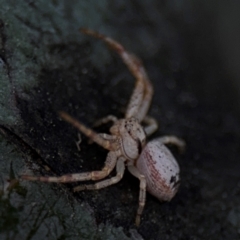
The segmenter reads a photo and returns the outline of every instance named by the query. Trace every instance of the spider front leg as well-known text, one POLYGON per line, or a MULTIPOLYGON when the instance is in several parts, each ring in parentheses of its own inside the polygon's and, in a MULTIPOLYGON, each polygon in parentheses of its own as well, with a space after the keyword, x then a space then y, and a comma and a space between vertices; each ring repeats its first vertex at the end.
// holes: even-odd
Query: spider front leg
POLYGON ((97 134, 96 132, 91 129, 87 127, 83 124, 79 122, 79 121, 72 117, 68 114, 64 112, 59 112, 60 117, 71 124, 88 137, 92 141, 96 143, 106 149, 110 151, 114 151, 117 147, 117 145, 114 140, 116 140, 116 136, 105 134, 105 138, 103 138, 101 134, 97 134))
MULTIPOLYGON (((129 118, 137 115, 140 107, 144 98, 145 93, 148 92, 151 94, 147 94, 151 99, 152 95, 152 91, 145 91, 146 87, 145 85, 151 86, 151 83, 146 81, 148 80, 147 75, 141 62, 137 57, 127 51, 126 50, 121 44, 111 38, 97 32, 84 28, 79 29, 84 33, 92 36, 99 39, 103 40, 107 45, 118 53, 128 68, 129 70, 136 79, 136 83, 135 88, 133 92, 126 111, 125 118, 129 118)), ((147 88, 150 90, 153 88, 149 87, 147 88)), ((145 107, 148 109, 148 106, 145 107)))
POLYGON ((128 165, 128 169, 131 174, 140 180, 140 184, 139 199, 139 206, 137 212, 137 214, 135 222, 136 226, 139 226, 140 224, 141 216, 145 205, 146 199, 146 179, 144 175, 142 175, 136 167, 132 165, 128 165))
POLYGON ((112 177, 112 178, 101 181, 94 184, 81 185, 74 188, 74 192, 85 190, 96 190, 107 187, 111 185, 115 184, 121 180, 123 176, 125 169, 125 159, 121 157, 117 160, 116 169, 116 176, 112 177))
POLYGON ((99 180, 104 178, 109 175, 116 165, 117 160, 118 156, 116 152, 109 152, 106 159, 104 167, 100 171, 96 171, 81 173, 68 174, 60 176, 61 177, 43 176, 38 176, 22 175, 21 178, 25 180, 36 181, 48 182, 63 183, 92 180, 99 180))

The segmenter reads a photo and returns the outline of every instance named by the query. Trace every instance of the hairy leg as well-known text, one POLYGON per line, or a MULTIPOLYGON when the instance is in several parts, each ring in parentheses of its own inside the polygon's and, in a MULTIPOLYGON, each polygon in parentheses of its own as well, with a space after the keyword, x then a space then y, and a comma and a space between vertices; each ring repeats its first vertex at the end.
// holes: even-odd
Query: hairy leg
POLYGON ((144 98, 143 96, 142 102, 140 106, 139 110, 136 115, 136 118, 138 118, 140 122, 144 119, 147 114, 148 111, 150 106, 153 95, 153 87, 144 69, 143 68, 142 74, 145 81, 145 87, 144 98))
MULTIPOLYGON (((144 95, 149 96, 145 99, 151 98, 151 91, 148 90, 152 89, 149 87, 151 85, 149 81, 148 80, 147 75, 143 66, 140 60, 135 56, 126 51, 124 47, 121 44, 114 40, 104 35, 94 31, 87 29, 83 28, 79 29, 84 33, 92 36, 102 40, 110 47, 118 53, 132 74, 136 79, 136 84, 128 105, 125 116, 125 118, 129 118, 135 116, 137 117, 138 112, 143 100, 144 96, 144 95), (144 94, 148 92, 150 93, 150 94, 144 94), (149 88, 148 89, 146 92, 146 88, 149 88), (146 84, 147 84, 149 86, 147 87, 146 84)), ((147 105, 146 108, 148 109, 147 105)))
POLYGON ((145 126, 144 129, 144 130, 147 136, 149 136, 155 132, 157 130, 158 126, 157 121, 153 118, 149 116, 146 116, 143 120, 143 122, 147 124, 146 128, 145 126))
POLYGON ((93 126, 96 127, 100 126, 100 125, 108 123, 110 121, 114 122, 113 123, 117 121, 118 120, 117 117, 116 117, 113 115, 109 115, 105 117, 100 119, 99 120, 95 122, 93 126))
POLYGON ((155 141, 158 141, 163 144, 172 144, 176 146, 177 146, 178 149, 180 153, 184 152, 186 144, 185 141, 175 136, 169 135, 165 136, 159 138, 153 140, 155 141))
MULTIPOLYGON (((111 151, 111 150, 115 150, 115 146, 116 147, 113 143, 113 141, 107 140, 105 137, 105 139, 94 131, 84 125, 74 118, 72 117, 68 114, 64 112, 59 112, 60 117, 71 124, 88 137, 93 141, 95 142, 104 148, 111 151)), ((111 140, 114 140, 114 136, 109 135, 109 138, 111 138, 111 140)))
POLYGON ((104 167, 100 171, 96 171, 80 173, 68 174, 57 177, 51 176, 37 176, 23 175, 22 174, 21 179, 33 181, 51 182, 60 183, 64 183, 81 181, 94 180, 99 180, 104 178, 110 174, 110 173, 114 168, 116 164, 118 156, 117 156, 116 152, 109 152, 106 159, 104 167))
POLYGON ((134 166, 133 165, 129 165, 128 168, 129 172, 133 175, 140 180, 140 184, 139 199, 139 206, 137 212, 136 220, 135 222, 136 226, 138 226, 140 225, 141 215, 143 211, 145 205, 146 197, 146 180, 144 175, 140 174, 139 170, 134 166))
POLYGON ((116 169, 116 176, 113 177, 99 182, 93 184, 81 185, 74 188, 74 192, 85 190, 95 190, 107 187, 111 185, 115 184, 121 180, 123 176, 125 168, 125 162, 124 164, 125 159, 124 158, 120 158, 117 160, 116 169))

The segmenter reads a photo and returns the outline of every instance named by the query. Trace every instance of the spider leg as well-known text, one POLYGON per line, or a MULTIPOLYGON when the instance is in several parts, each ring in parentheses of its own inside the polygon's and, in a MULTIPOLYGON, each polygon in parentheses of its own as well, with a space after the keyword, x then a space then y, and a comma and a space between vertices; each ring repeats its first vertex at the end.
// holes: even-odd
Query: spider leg
MULTIPOLYGON (((109 139, 101 137, 103 136, 98 134, 97 133, 84 125, 74 118, 72 117, 68 114, 64 112, 59 112, 60 117, 71 124, 88 137, 93 141, 95 142, 104 148, 110 151, 115 149, 116 147, 113 140, 115 139, 115 137, 109 135, 109 138, 111 138, 111 142, 109 139)), ((107 136, 107 134, 104 135, 107 136)))
POLYGON ((136 167, 132 165, 128 165, 128 169, 131 174, 140 180, 140 184, 139 199, 139 206, 137 212, 137 214, 135 222, 136 226, 138 226, 140 225, 141 215, 143 211, 145 205, 146 199, 146 180, 144 175, 142 175, 136 167))
POLYGON ((107 141, 113 142, 116 138, 116 136, 107 134, 105 133, 99 133, 97 134, 105 140, 109 140, 107 141))
POLYGON ((117 117, 116 117, 113 115, 109 115, 100 119, 94 123, 93 127, 97 127, 103 124, 105 124, 109 122, 110 121, 114 122, 113 123, 117 121, 118 120, 117 117))
POLYGON ((21 178, 25 180, 36 181, 48 182, 63 183, 92 180, 99 180, 104 178, 109 175, 116 165, 117 160, 118 156, 116 152, 109 152, 106 159, 104 167, 99 171, 86 172, 82 173, 67 174, 59 177, 47 176, 38 176, 22 175, 21 178))
MULTIPOLYGON (((115 136, 104 133, 98 133, 98 136, 102 137, 104 140, 109 140, 107 141, 113 142, 117 139, 116 138, 115 136)), ((91 139, 89 139, 88 144, 92 144, 94 141, 91 139)))
POLYGON ((151 135, 152 134, 157 130, 158 126, 157 121, 153 118, 149 116, 145 116, 145 119, 144 117, 143 122, 147 124, 146 128, 145 126, 144 129, 144 130, 147 136, 151 135))
POLYGON ((123 176, 125 168, 125 160, 124 158, 120 158, 117 160, 116 169, 116 176, 113 177, 96 183, 94 184, 81 185, 73 188, 74 192, 85 190, 96 190, 107 187, 111 185, 115 184, 121 180, 123 176))
POLYGON ((161 137, 153 140, 156 141, 157 141, 163 144, 172 144, 176 146, 177 146, 178 149, 180 153, 184 152, 186 144, 184 140, 181 139, 176 137, 177 136, 168 135, 166 136, 161 137))
POLYGON ((129 118, 135 116, 137 117, 139 108, 142 104, 144 98, 144 105, 141 111, 140 117, 143 118, 142 115, 148 110, 149 106, 152 96, 152 89, 151 84, 148 80, 147 75, 143 66, 140 60, 135 56, 126 51, 122 45, 116 41, 99 33, 85 28, 79 29, 84 33, 92 36, 102 40, 110 47, 118 53, 132 74, 136 79, 136 84, 128 105, 126 111, 125 118, 129 118))
POLYGON ((143 120, 147 113, 149 109, 153 95, 153 87, 147 75, 143 66, 142 67, 142 75, 145 81, 145 90, 143 98, 139 109, 135 117, 139 119, 140 123, 143 120))
POLYGON ((136 81, 134 89, 129 101, 126 111, 125 116, 125 118, 129 118, 134 116, 134 117, 138 118, 140 122, 142 121, 138 117, 138 113, 144 98, 145 92, 145 83, 143 75, 144 70, 139 59, 136 57, 132 55, 128 54, 128 58, 129 58, 128 62, 126 64, 128 65, 131 72, 135 77, 136 79, 136 81), (131 67, 133 69, 130 69, 130 65, 131 67))

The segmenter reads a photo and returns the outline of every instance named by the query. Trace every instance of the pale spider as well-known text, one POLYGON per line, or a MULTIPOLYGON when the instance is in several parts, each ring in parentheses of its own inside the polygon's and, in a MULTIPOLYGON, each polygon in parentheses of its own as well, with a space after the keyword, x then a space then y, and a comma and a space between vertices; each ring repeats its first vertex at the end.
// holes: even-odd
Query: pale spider
POLYGON ((101 180, 94 184, 81 185, 74 188, 73 191, 91 190, 100 189, 119 182, 123 176, 126 166, 131 174, 140 180, 139 204, 136 219, 136 225, 140 225, 140 218, 145 204, 146 194, 146 189, 159 200, 170 201, 178 189, 180 179, 179 176, 179 167, 173 156, 163 144, 175 144, 181 151, 184 147, 184 141, 174 136, 166 136, 150 141, 146 146, 146 137, 152 134, 158 127, 155 119, 146 115, 149 109, 153 93, 153 88, 151 83, 140 60, 135 56, 126 51, 122 45, 110 38, 88 29, 81 29, 82 32, 102 40, 111 48, 115 50, 120 56, 132 74, 136 79, 136 85, 129 102, 123 119, 118 119, 114 116, 110 115, 98 121, 98 125, 112 121, 113 125, 110 129, 111 134, 101 133, 97 133, 69 115, 64 112, 60 112, 60 117, 74 126, 94 142, 98 144, 109 151, 104 167, 98 171, 70 174, 64 175, 59 177, 47 176, 35 176, 23 175, 21 178, 26 180, 63 183, 81 181, 94 180, 101 180), (116 176, 103 180, 102 179, 108 176, 116 167, 116 176), (145 127, 140 124, 144 121, 145 127))

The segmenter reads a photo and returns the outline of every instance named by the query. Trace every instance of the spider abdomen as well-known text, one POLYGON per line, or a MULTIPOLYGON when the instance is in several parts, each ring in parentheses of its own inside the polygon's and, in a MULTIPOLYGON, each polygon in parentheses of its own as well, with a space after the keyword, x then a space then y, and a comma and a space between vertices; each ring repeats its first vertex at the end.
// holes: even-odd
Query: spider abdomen
POLYGON ((142 174, 146 177, 147 189, 148 192, 162 201, 169 201, 173 198, 177 191, 179 187, 180 181, 180 177, 179 175, 180 171, 179 166, 177 162, 172 154, 164 144, 157 140, 152 141, 148 142, 137 161, 136 166, 140 172, 142 174))

